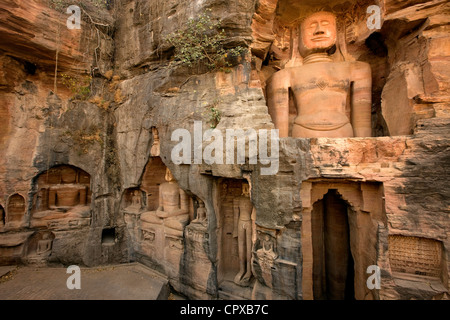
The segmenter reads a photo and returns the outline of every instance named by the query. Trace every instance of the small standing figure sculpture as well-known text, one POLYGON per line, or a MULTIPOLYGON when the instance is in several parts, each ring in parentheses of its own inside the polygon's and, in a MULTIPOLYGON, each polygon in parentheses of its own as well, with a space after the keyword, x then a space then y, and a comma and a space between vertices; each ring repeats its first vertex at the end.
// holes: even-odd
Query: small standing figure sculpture
POLYGON ((251 265, 252 243, 252 236, 253 224, 252 219, 255 215, 255 209, 250 199, 249 183, 243 183, 242 188, 242 195, 233 201, 234 213, 234 226, 233 237, 238 237, 239 270, 238 274, 234 278, 235 283, 241 286, 248 286, 250 282, 252 274, 251 265))

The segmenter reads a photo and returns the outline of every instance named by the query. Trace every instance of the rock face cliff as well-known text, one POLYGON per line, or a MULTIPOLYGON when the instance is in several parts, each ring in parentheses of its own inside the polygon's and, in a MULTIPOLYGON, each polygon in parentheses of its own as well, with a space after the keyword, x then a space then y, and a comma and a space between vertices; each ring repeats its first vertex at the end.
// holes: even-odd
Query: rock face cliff
MULTIPOLYGON (((0 264, 80 264, 90 266, 138 261, 167 275, 173 288, 193 299, 323 299, 336 297, 363 299, 448 299, 449 280, 449 192, 448 188, 450 123, 450 7, 448 1, 364 1, 219 0, 191 1, 169 0, 73 1, 80 9, 80 29, 68 29, 67 2, 48 0, 5 0, 0 5, 0 194, 0 264), (334 12, 338 22, 338 47, 334 60, 367 62, 372 68, 372 138, 284 138, 272 140, 268 150, 278 144, 280 156, 264 163, 260 153, 254 162, 246 154, 244 162, 212 163, 196 156, 211 154, 211 146, 204 132, 213 127, 221 148, 215 148, 214 157, 227 156, 227 130, 241 130, 249 135, 248 151, 253 131, 262 147, 264 133, 276 128, 268 111, 266 86, 275 72, 304 63, 297 49, 300 22, 306 14, 322 10, 334 12), (167 37, 205 13, 220 23, 224 50, 240 47, 243 51, 222 68, 208 69, 202 61, 190 66, 174 59, 174 49, 167 37), (181 128, 193 139, 183 153, 190 161, 175 164, 173 152, 181 142, 172 134, 181 128), (251 240, 242 242, 236 212, 250 217, 245 228, 251 240), (251 278, 235 280, 244 260, 244 270, 251 272, 251 278), (380 286, 370 287, 372 273, 380 273, 380 286), (274 174, 263 174, 271 164, 278 168, 274 174), (243 200, 247 184, 251 206, 243 200), (379 17, 379 28, 369 24, 379 17), (367 11, 371 5, 380 11, 367 11)), ((233 137, 232 149, 235 155, 240 150, 233 137)))

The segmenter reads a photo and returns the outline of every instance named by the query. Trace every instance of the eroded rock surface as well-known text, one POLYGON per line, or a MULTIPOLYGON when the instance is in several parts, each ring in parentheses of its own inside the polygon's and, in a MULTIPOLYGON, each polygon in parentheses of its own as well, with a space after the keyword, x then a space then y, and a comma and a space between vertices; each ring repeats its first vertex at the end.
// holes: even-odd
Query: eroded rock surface
MULTIPOLYGON (((449 126, 449 75, 449 3, 445 1, 292 1, 288 0, 232 1, 118 1, 110 8, 96 7, 84 0, 80 30, 66 29, 68 15, 49 7, 49 2, 8 0, 0 4, 0 176, 0 264, 22 263, 35 265, 74 264, 93 266, 137 261, 165 274, 173 288, 191 298, 206 299, 448 299, 449 280, 449 126), (262 132, 276 128, 269 111, 271 94, 267 89, 274 74, 304 65, 298 49, 300 24, 308 14, 322 10, 334 12, 337 23, 336 49, 330 56, 333 61, 364 62, 372 71, 371 137, 280 138, 277 174, 263 175, 261 169, 268 166, 259 161, 251 164, 247 155, 245 164, 194 162, 175 165, 171 151, 180 141, 171 141, 174 130, 185 129, 194 137, 196 127, 205 132, 213 126, 225 139, 227 129, 262 132), (172 59, 174 49, 165 38, 208 9, 225 31, 225 48, 249 48, 228 67, 210 71, 202 63, 189 67, 172 59), (182 221, 147 222, 145 213, 158 211, 159 206, 176 206, 160 189, 167 169, 171 172, 184 199, 182 221), (252 240, 243 247, 235 230, 235 203, 248 183, 255 213, 246 229, 252 240), (243 253, 250 252, 251 278, 234 282, 239 271, 243 253), (379 4, 381 28, 369 29, 367 7, 379 4), (369 266, 378 266, 381 276, 381 289, 368 288, 369 266), (212 113, 219 110, 220 119, 212 113)), ((289 119, 295 116, 295 99, 289 99, 289 119)), ((199 150, 207 150, 209 141, 202 141, 199 150)))

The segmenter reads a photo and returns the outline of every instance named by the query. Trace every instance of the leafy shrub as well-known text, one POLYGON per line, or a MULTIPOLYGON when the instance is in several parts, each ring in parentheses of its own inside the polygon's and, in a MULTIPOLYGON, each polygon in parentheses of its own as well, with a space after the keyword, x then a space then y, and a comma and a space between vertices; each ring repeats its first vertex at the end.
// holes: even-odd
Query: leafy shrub
POLYGON ((199 62, 204 62, 209 69, 213 70, 232 66, 231 60, 241 55, 246 49, 240 46, 229 49, 223 48, 223 43, 226 38, 225 34, 225 30, 220 27, 220 22, 214 22, 209 15, 210 9, 196 18, 188 20, 186 28, 178 30, 170 34, 166 39, 169 43, 175 47, 175 54, 174 59, 180 61, 184 64, 190 67, 199 62))

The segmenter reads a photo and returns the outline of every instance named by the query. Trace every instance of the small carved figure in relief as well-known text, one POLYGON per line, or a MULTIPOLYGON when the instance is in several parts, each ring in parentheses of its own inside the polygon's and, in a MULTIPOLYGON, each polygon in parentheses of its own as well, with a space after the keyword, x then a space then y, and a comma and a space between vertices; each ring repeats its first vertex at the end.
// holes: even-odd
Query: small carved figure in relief
POLYGON ((199 200, 197 211, 197 218, 191 222, 198 222, 203 224, 206 223, 207 219, 206 218, 206 210, 205 205, 203 201, 199 200))
POLYGON ((318 12, 309 16, 301 23, 299 45, 299 51, 303 59, 303 66, 286 68, 275 73, 269 80, 267 88, 268 106, 270 114, 280 137, 288 137, 290 133, 289 122, 289 104, 291 92, 297 111, 297 115, 294 121, 291 134, 293 138, 338 137, 371 137, 371 95, 372 83, 371 68, 369 64, 357 61, 337 62, 333 61, 331 55, 336 49, 337 30, 335 14, 328 12, 318 12))
POLYGON ((141 196, 139 190, 135 190, 133 194, 131 202, 131 206, 137 208, 141 208, 142 203, 141 202, 141 196))
POLYGON ((51 251, 52 247, 52 239, 51 239, 49 234, 48 233, 45 233, 42 235, 42 239, 38 241, 36 251, 37 255, 42 255, 51 251))
POLYGON ((250 199, 249 187, 248 183, 243 183, 242 188, 242 194, 240 197, 233 199, 234 215, 234 223, 233 236, 238 238, 239 271, 234 280, 235 283, 242 286, 248 286, 252 275, 251 264, 252 242, 252 235, 253 225, 252 218, 254 218, 255 213, 255 209, 250 199))
POLYGON ((277 257, 278 256, 274 250, 274 245, 271 237, 267 234, 266 233, 263 237, 262 243, 262 247, 256 251, 256 253, 259 259, 262 268, 265 269, 269 269, 273 264, 273 262, 277 257))

